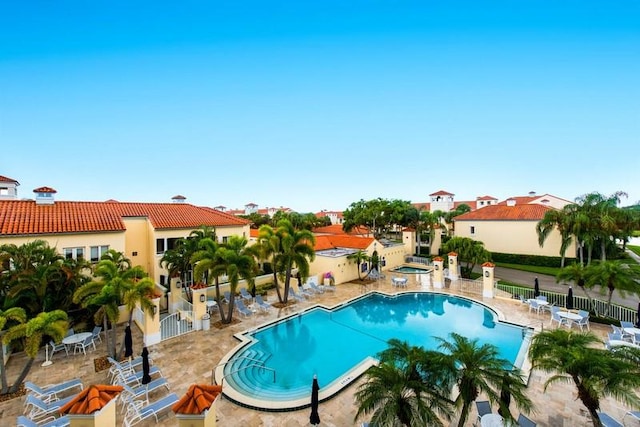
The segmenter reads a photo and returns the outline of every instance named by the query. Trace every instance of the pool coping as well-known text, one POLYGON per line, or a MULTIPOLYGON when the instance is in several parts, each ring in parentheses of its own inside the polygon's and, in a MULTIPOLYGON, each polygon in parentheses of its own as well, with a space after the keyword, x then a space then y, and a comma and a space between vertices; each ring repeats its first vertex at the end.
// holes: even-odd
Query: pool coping
MULTIPOLYGON (((289 319, 319 308, 324 310, 333 311, 343 306, 374 293, 392 297, 404 294, 423 293, 437 294, 470 300, 494 312, 500 322, 510 324, 530 330, 529 341, 533 332, 531 327, 508 321, 502 311, 482 301, 463 295, 458 295, 426 289, 418 289, 391 293, 379 290, 371 290, 360 295, 355 296, 332 306, 317 303, 283 317, 264 322, 233 335, 239 342, 236 346, 227 352, 214 369, 212 382, 224 384, 224 369, 227 363, 243 348, 255 341, 248 334, 277 323, 285 322, 289 319)), ((241 406, 264 411, 279 412, 299 410, 310 406, 310 396, 298 399, 288 400, 270 400, 258 399, 242 393, 232 387, 223 387, 222 394, 228 399, 241 406)), ((372 366, 378 364, 378 360, 372 356, 368 356, 343 375, 337 378, 329 384, 321 389, 319 393, 319 401, 324 401, 332 398, 348 387, 361 376, 372 366)), ((520 368, 528 382, 531 368, 528 358, 524 357, 523 364, 520 368)), ((528 344, 522 348, 528 348, 528 344)))

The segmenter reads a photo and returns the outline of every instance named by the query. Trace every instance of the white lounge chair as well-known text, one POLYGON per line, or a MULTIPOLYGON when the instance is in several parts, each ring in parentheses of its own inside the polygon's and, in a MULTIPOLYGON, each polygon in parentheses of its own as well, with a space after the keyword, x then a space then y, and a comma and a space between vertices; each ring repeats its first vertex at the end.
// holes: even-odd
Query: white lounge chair
POLYGON ((32 395, 28 395, 26 398, 24 410, 28 418, 33 419, 39 419, 43 417, 49 417, 58 413, 59 409, 72 399, 75 398, 75 394, 62 399, 46 402, 32 395))
POLYGON ((168 383, 166 379, 161 377, 157 379, 153 380, 147 384, 141 385, 134 388, 127 385, 123 385, 123 391, 120 396, 121 397, 123 410, 129 404, 139 398, 143 396, 148 396, 148 393, 153 391, 163 386, 167 388, 167 391, 169 391, 169 387, 168 383))
POLYGON ((130 427, 143 421, 153 416, 158 423, 159 421, 159 415, 164 412, 178 402, 178 396, 174 392, 145 406, 143 402, 139 401, 130 403, 127 411, 125 415, 123 425, 126 427, 130 427))
POLYGON ((295 301, 300 302, 304 301, 305 299, 301 296, 297 295, 293 289, 291 288, 289 288, 289 297, 294 299, 295 301))
POLYGON ((83 385, 80 379, 73 379, 61 383, 48 385, 40 387, 29 381, 24 382, 25 389, 29 392, 29 394, 45 402, 48 402, 54 400, 58 400, 62 397, 59 395, 77 388, 81 391, 83 390, 83 385))
POLYGON ((598 415, 603 426, 606 427, 624 427, 624 424, 620 422, 607 413, 598 411, 598 415))
MULTIPOLYGON (((121 362, 119 362, 114 359, 110 357, 106 357, 111 364, 108 375, 109 380, 112 382, 116 375, 127 376, 133 375, 138 367, 142 368, 142 358, 143 357, 139 356, 134 359, 121 362)), ((148 362, 152 363, 152 359, 150 357, 148 362)))
POLYGON ((261 295, 257 294, 255 300, 255 304, 262 310, 266 312, 269 311, 272 307, 272 306, 264 301, 261 295))
POLYGON ((518 420, 517 421, 517 425, 520 427, 536 427, 536 423, 531 420, 523 414, 519 414, 518 420))
POLYGON ((246 317, 253 315, 253 312, 247 308, 242 300, 239 300, 235 301, 236 308, 238 311, 240 313, 246 317))
MULTIPOLYGON (((128 376, 119 374, 118 373, 113 381, 113 384, 123 385, 127 385, 131 386, 131 384, 135 384, 134 386, 142 385, 141 380, 144 373, 143 371, 138 371, 133 374, 128 376)), ((162 378, 162 374, 157 366, 151 366, 149 371, 149 375, 152 376, 158 375, 162 378)))
POLYGON ((64 416, 58 418, 51 416, 45 418, 39 419, 37 423, 25 416, 22 415, 17 417, 16 423, 17 427, 66 427, 70 425, 70 421, 68 417, 64 416))
POLYGON ((240 294, 243 299, 249 304, 251 304, 253 300, 253 297, 248 293, 247 289, 243 287, 243 288, 240 289, 240 294))

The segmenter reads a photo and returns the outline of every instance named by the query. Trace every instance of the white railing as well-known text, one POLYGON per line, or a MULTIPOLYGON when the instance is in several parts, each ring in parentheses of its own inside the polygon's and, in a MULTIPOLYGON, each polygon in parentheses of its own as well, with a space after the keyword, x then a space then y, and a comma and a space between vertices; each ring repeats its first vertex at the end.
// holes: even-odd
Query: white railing
POLYGON ((140 330, 144 331, 145 329, 145 318, 144 313, 141 308, 138 305, 133 311, 133 322, 137 324, 140 329, 140 330))
MULTIPOLYGON (((593 306, 587 297, 579 295, 574 295, 574 309, 589 311, 603 317, 608 310, 608 317, 622 321, 629 321, 635 323, 637 319, 637 310, 622 306, 612 303, 609 307, 607 302, 597 299, 592 299, 593 306)), ((508 292, 515 298, 520 298, 527 299, 534 298, 534 289, 499 284, 498 289, 508 292)), ((561 307, 566 307, 567 296, 566 293, 559 293, 542 290, 539 294, 547 296, 549 303, 561 307)))
POLYGON ((477 294, 481 295, 483 291, 483 284, 482 280, 475 280, 459 278, 456 280, 452 280, 450 284, 450 289, 459 291, 461 292, 477 294))
POLYGON ((408 256, 406 257, 405 258, 405 262, 408 263, 423 264, 421 265, 429 266, 431 265, 430 260, 429 258, 421 257, 408 256))
POLYGON ((193 311, 179 311, 170 315, 169 315, 160 321, 161 340, 165 340, 171 338, 193 331, 193 311))

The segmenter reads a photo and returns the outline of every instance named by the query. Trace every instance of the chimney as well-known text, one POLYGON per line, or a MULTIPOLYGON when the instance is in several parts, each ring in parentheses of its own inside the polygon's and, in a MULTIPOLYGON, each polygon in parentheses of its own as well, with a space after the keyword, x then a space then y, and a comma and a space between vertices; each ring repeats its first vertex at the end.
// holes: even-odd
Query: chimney
POLYGON ((54 194, 58 192, 54 189, 49 187, 44 186, 34 189, 33 191, 36 195, 36 204, 41 205, 47 205, 54 204, 54 194))
POLYGON ((173 197, 172 198, 173 203, 184 203, 186 199, 187 198, 181 195, 177 195, 173 197))
POLYGON ((506 201, 507 205, 511 207, 516 205, 516 200, 512 198, 511 198, 506 201))
POLYGON ((536 196, 536 192, 535 191, 531 191, 527 194, 531 197, 535 197, 536 196))

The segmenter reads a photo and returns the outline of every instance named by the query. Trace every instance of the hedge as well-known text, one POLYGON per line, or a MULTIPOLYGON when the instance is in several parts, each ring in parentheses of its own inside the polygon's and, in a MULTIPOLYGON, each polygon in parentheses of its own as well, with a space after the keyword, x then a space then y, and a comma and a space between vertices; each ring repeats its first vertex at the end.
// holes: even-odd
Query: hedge
MULTIPOLYGON (((493 252, 491 253, 493 262, 499 262, 512 264, 516 264, 537 266, 561 268, 561 257, 549 256, 540 256, 520 254, 512 254, 493 252)), ((565 258, 565 266, 573 262, 574 258, 565 258)))

